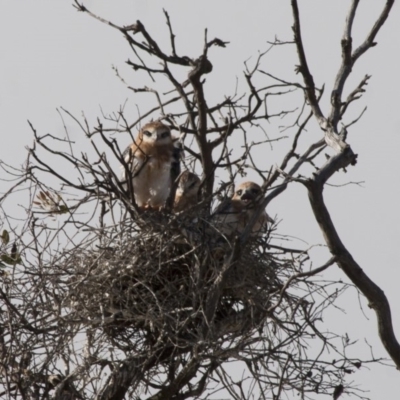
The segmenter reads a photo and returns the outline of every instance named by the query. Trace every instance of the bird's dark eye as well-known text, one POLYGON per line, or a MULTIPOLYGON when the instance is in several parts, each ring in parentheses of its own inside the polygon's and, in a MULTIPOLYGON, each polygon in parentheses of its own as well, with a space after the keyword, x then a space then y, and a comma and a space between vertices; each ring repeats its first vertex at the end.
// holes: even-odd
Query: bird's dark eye
POLYGON ((240 196, 243 192, 242 190, 238 190, 236 193, 240 196))
POLYGON ((188 187, 190 189, 194 188, 195 187, 197 182, 195 181, 194 181, 190 183, 188 187))
POLYGON ((152 135, 152 133, 148 131, 144 131, 144 134, 149 137, 153 136, 152 135))
POLYGON ((161 134, 161 138, 165 138, 169 136, 170 133, 167 131, 166 131, 161 134))

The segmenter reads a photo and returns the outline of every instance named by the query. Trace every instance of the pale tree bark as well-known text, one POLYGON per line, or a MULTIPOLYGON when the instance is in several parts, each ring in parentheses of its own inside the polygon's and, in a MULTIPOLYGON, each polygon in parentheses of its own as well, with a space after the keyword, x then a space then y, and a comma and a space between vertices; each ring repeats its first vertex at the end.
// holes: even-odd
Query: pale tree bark
POLYGON ((315 86, 306 59, 300 31, 300 19, 297 0, 292 0, 292 6, 294 18, 294 33, 300 62, 299 71, 303 76, 305 85, 305 94, 314 114, 321 128, 325 133, 325 141, 327 145, 334 149, 337 154, 331 158, 321 170, 315 173, 312 179, 300 181, 307 187, 311 206, 329 249, 339 266, 353 283, 364 295, 367 299, 371 308, 375 311, 378 323, 378 330, 382 343, 397 367, 400 368, 400 347, 393 330, 390 307, 389 303, 383 291, 371 280, 357 263, 342 242, 331 219, 323 198, 324 185, 332 175, 340 170, 356 163, 356 156, 349 145, 344 140, 344 132, 338 132, 338 124, 351 101, 357 100, 368 78, 368 75, 355 90, 344 101, 342 97, 345 83, 352 70, 355 62, 368 50, 377 44, 373 41, 386 20, 394 3, 394 0, 388 0, 367 36, 360 46, 354 51, 352 45, 352 27, 360 0, 353 0, 347 17, 342 40, 342 63, 337 74, 334 87, 331 94, 331 110, 328 118, 324 117, 319 107, 315 94, 315 86))

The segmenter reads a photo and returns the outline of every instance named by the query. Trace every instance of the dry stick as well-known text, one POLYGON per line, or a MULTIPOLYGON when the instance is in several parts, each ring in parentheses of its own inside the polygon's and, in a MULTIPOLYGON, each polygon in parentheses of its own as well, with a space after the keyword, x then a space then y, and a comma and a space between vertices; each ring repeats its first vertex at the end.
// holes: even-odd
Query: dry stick
POLYGON ((322 192, 323 190, 323 184, 319 183, 317 179, 309 181, 307 185, 310 203, 317 221, 320 227, 330 251, 335 258, 336 262, 354 284, 365 296, 369 300, 369 305, 375 312, 377 316, 379 336, 385 348, 396 365, 400 370, 400 346, 394 334, 389 303, 384 293, 364 272, 341 241, 325 205, 322 192))
POLYGON ((215 280, 214 284, 211 286, 207 296, 205 308, 205 316, 206 322, 208 326, 203 326, 203 335, 206 337, 209 332, 210 327, 214 318, 217 307, 226 278, 229 271, 237 260, 240 258, 241 248, 239 240, 236 240, 233 244, 231 251, 225 255, 223 264, 220 272, 215 280))
POLYGON ((198 372, 199 362, 196 356, 193 356, 191 360, 185 365, 170 385, 165 386, 155 395, 146 400, 169 400, 181 390, 184 386, 188 384, 193 377, 195 377, 198 372))
MULTIPOLYGON (((127 127, 130 128, 130 129, 137 125, 140 122, 144 119, 146 118, 154 112, 161 108, 159 107, 161 106, 158 106, 154 107, 147 112, 140 116, 141 117, 127 127)), ((171 104, 181 99, 181 96, 177 96, 173 98, 172 98, 169 100, 162 103, 162 105, 163 107, 167 105, 171 104)), ((189 92, 185 95, 187 96, 193 94, 193 92, 189 92)), ((131 87, 127 87, 130 89, 134 91, 135 91, 135 89, 131 87)))
POLYGON ((164 8, 163 11, 165 15, 167 21, 167 25, 170 33, 170 39, 172 52, 173 56, 177 56, 175 43, 175 39, 176 35, 173 33, 172 26, 170 20, 170 18, 168 13, 164 8))
POLYGON ((15 313, 21 322, 22 327, 33 333, 37 334, 37 335, 46 333, 57 330, 57 325, 50 326, 47 328, 41 328, 43 329, 36 328, 29 323, 28 321, 18 310, 11 302, 1 288, 0 289, 0 295, 1 297, 9 308, 15 313))
POLYGON ((302 75, 306 86, 305 91, 306 96, 312 109, 314 115, 317 119, 320 125, 325 123, 326 121, 319 106, 317 98, 315 91, 315 86, 314 81, 309 69, 306 58, 301 35, 299 12, 296 0, 291 0, 292 7, 294 19, 294 24, 293 29, 294 35, 294 39, 296 46, 300 63, 298 70, 302 75))
POLYGON ((342 63, 336 77, 331 99, 332 107, 329 118, 331 123, 335 128, 340 118, 340 112, 341 98, 345 82, 347 78, 350 74, 355 63, 359 57, 372 47, 376 45, 374 41, 377 34, 385 22, 389 14, 394 3, 394 0, 387 0, 385 5, 381 13, 377 19, 374 25, 362 44, 352 53, 352 40, 351 33, 353 21, 359 0, 353 0, 347 19, 342 41, 342 63))
POLYGON ((340 107, 340 119, 341 119, 343 115, 344 115, 349 105, 354 101, 360 99, 362 95, 365 91, 364 86, 368 85, 368 81, 371 77, 370 75, 366 75, 360 83, 347 97, 346 101, 343 102, 340 107))
MULTIPOLYGON (((368 299, 371 307, 376 312, 378 321, 378 331, 383 344, 398 368, 400 368, 400 346, 394 334, 391 318, 390 305, 384 293, 364 272, 356 262, 341 241, 325 205, 322 193, 324 185, 335 172, 355 162, 355 156, 348 145, 340 140, 334 131, 340 115, 341 103, 341 96, 345 82, 351 71, 356 60, 371 47, 375 45, 373 41, 376 35, 386 20, 395 0, 387 0, 384 8, 364 42, 351 55, 351 29, 359 0, 353 0, 348 17, 342 42, 342 64, 337 75, 332 95, 332 109, 329 119, 330 129, 326 132, 331 134, 330 140, 326 137, 328 145, 339 150, 339 154, 331 158, 323 168, 310 180, 306 184, 308 189, 310 202, 316 218, 331 252, 336 258, 338 264, 346 274, 368 299)), ((301 71, 308 89, 307 93, 315 115, 320 123, 320 117, 313 101, 312 90, 313 86, 302 49, 299 18, 296 0, 292 0, 292 5, 295 22, 295 38, 301 64, 301 71)))
POLYGON ((204 53, 196 62, 196 64, 193 69, 189 73, 189 79, 194 90, 194 95, 198 112, 198 123, 196 139, 198 145, 202 156, 201 160, 205 179, 205 188, 204 197, 209 197, 212 193, 214 181, 213 176, 213 171, 212 148, 208 142, 206 137, 207 127, 207 104, 204 95, 203 84, 200 80, 202 75, 212 72, 212 65, 204 53))
POLYGON ((332 108, 330 118, 330 120, 336 129, 337 123, 339 119, 341 107, 341 97, 346 79, 350 75, 352 67, 352 40, 351 33, 356 11, 360 0, 353 0, 349 13, 346 19, 346 23, 341 43, 342 47, 342 63, 339 69, 331 95, 331 100, 332 108))
POLYGON ((280 296, 276 304, 275 304, 268 309, 268 313, 272 312, 273 311, 281 304, 283 297, 283 295, 293 280, 303 277, 309 277, 317 274, 321 272, 322 272, 335 263, 336 259, 333 257, 329 260, 322 266, 313 270, 296 274, 291 276, 286 282, 282 288, 280 292, 280 296))
MULTIPOLYGON (((325 133, 325 140, 328 145, 338 153, 350 146, 344 142, 337 133, 336 126, 331 124, 324 116, 319 106, 319 103, 315 91, 315 85, 310 71, 307 62, 304 50, 301 34, 299 11, 297 4, 297 0, 291 0, 294 22, 293 31, 300 64, 298 70, 302 75, 306 87, 305 90, 305 94, 313 113, 321 128, 325 133)), ((349 159, 349 164, 354 162, 354 159, 349 159)))

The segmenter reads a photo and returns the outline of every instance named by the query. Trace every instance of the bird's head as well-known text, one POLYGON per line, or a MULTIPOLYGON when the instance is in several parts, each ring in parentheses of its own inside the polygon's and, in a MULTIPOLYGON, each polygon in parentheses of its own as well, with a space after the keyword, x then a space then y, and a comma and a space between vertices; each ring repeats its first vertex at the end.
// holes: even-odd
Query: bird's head
POLYGON ((262 196, 262 191, 261 187, 257 184, 253 182, 245 182, 238 185, 235 189, 234 195, 231 199, 240 204, 245 208, 249 208, 254 207, 255 204, 259 202, 262 196))
POLYGON ((154 121, 156 122, 151 122, 143 126, 143 127, 139 133, 139 138, 142 142, 158 146, 162 146, 167 144, 171 144, 173 140, 172 140, 170 128, 159 121, 154 121))
POLYGON ((176 194, 179 196, 193 196, 197 195, 199 190, 201 181, 197 175, 187 170, 183 171, 185 172, 182 172, 179 178, 176 194))

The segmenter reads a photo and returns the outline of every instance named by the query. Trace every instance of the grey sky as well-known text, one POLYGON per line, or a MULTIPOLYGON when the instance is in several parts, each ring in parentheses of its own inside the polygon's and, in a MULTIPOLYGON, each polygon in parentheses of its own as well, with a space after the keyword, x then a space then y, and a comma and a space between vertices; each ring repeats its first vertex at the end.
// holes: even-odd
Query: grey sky
MULTIPOLYGON (((130 85, 143 86, 124 62, 132 57, 129 47, 117 31, 75 10, 70 1, 39 0, 35 1, 1 1, 0 10, 0 46, 2 53, 0 80, 0 130, 3 144, 0 148, 0 159, 12 165, 20 165, 26 157, 25 145, 32 145, 32 135, 26 120, 30 120, 40 133, 54 132, 63 136, 63 126, 55 108, 62 106, 78 117, 83 111, 92 124, 100 114, 100 105, 106 113, 114 111, 128 99, 126 111, 136 114, 136 103, 143 112, 152 104, 153 98, 136 97, 118 80, 111 66, 115 65, 130 85)), ((400 82, 397 76, 400 69, 400 5, 396 3, 387 22, 377 37, 378 46, 370 50, 357 65, 347 87, 351 91, 367 73, 372 76, 363 99, 352 106, 351 116, 357 116, 366 104, 369 109, 356 126, 352 127, 348 140, 359 157, 358 164, 335 178, 334 183, 366 181, 362 188, 356 185, 326 189, 326 196, 332 217, 345 244, 365 271, 385 292, 391 304, 395 329, 400 340, 400 306, 398 241, 400 237, 400 215, 397 210, 400 199, 400 186, 397 174, 400 169, 399 147, 400 143, 400 82)), ((162 8, 169 12, 177 38, 178 53, 197 56, 202 49, 204 28, 208 28, 209 39, 216 37, 231 42, 226 49, 212 48, 210 54, 215 70, 206 80, 211 100, 219 102, 224 93, 231 93, 244 68, 243 61, 268 48, 267 41, 273 41, 276 34, 281 40, 292 40, 289 0, 250 1, 224 0, 213 1, 161 0, 92 0, 83 2, 92 11, 118 24, 127 25, 140 19, 159 42, 169 47, 169 39, 162 8)), ((317 85, 326 84, 326 94, 331 87, 340 61, 340 37, 349 0, 301 0, 300 5, 304 40, 309 62, 317 85)), ((324 242, 312 215, 305 190, 295 185, 271 205, 269 213, 283 219, 280 228, 285 233, 305 239, 310 245, 324 242)), ((367 320, 360 311, 357 296, 354 290, 342 302, 347 314, 333 313, 330 327, 349 334, 352 339, 368 340, 377 356, 387 356, 377 337, 375 316, 362 300, 367 320)), ((400 373, 390 368, 373 367, 356 373, 353 379, 370 392, 371 399, 398 399, 400 373)), ((269 71, 283 78, 294 79, 295 49, 289 48, 269 55, 266 65, 269 71)), ((355 46, 361 40, 384 3, 384 0, 363 0, 355 27, 355 46)), ((289 141, 276 146, 277 150, 268 153, 272 165, 279 161, 289 141)), ((319 247, 315 251, 317 263, 327 261, 327 252, 319 247)), ((72 137, 78 140, 79 133, 69 121, 72 137)), ((346 277, 335 266, 331 276, 346 277)), ((324 111, 328 110, 329 97, 325 96, 322 103, 324 111)), ((7 189, 7 183, 0 182, 0 191, 7 189)), ((280 136, 278 131, 270 131, 271 137, 280 136)), ((321 135, 316 127, 310 134, 321 135)))

